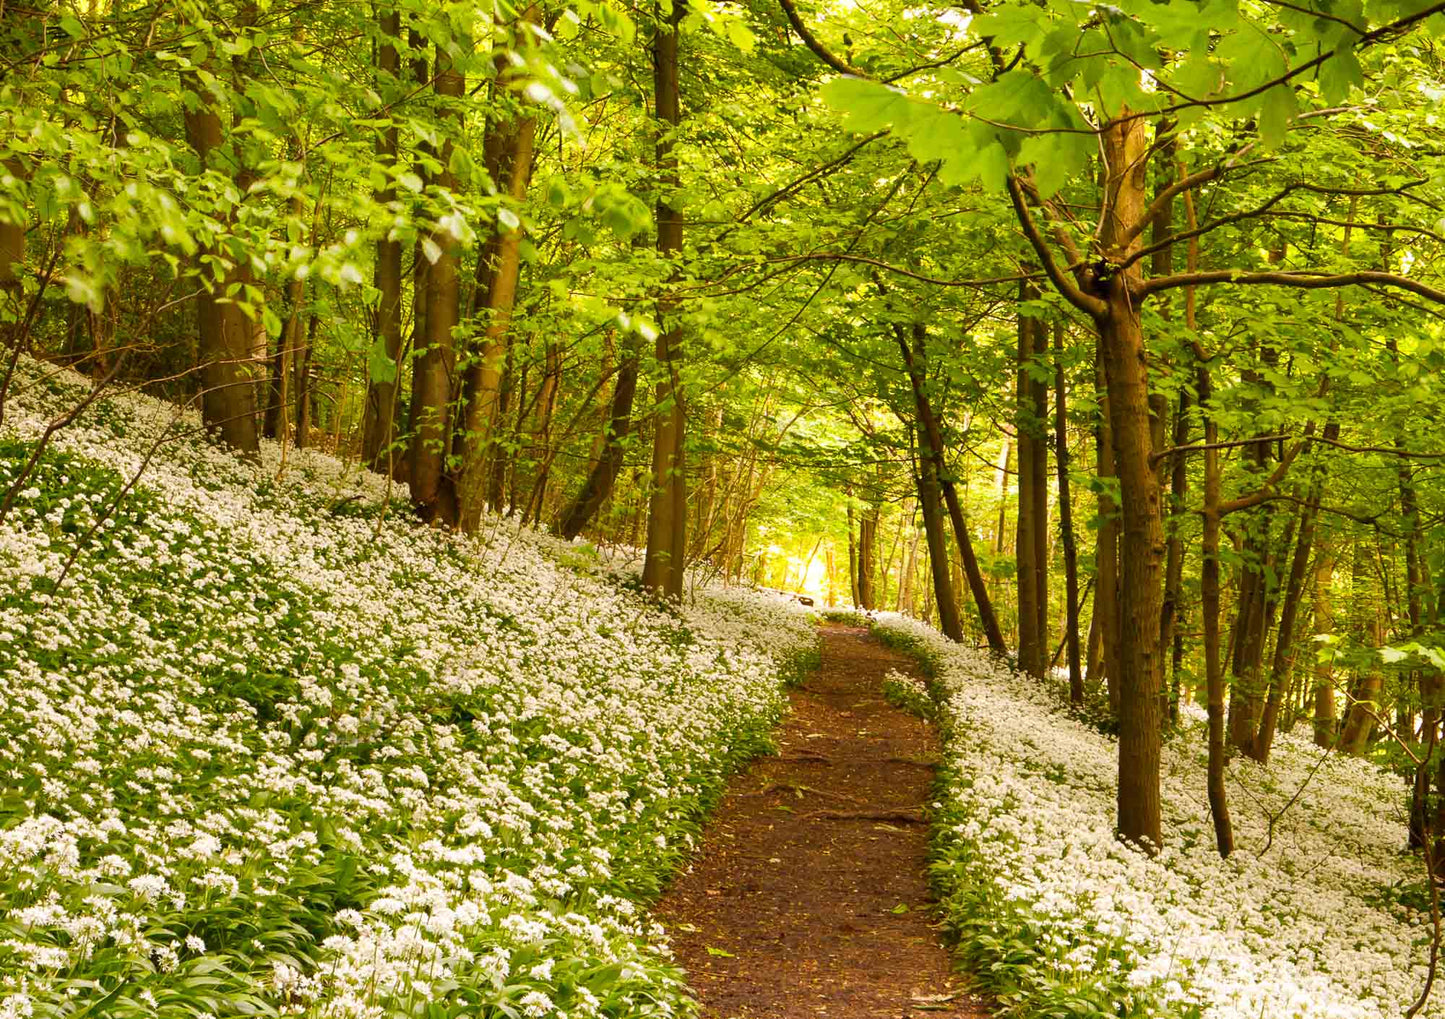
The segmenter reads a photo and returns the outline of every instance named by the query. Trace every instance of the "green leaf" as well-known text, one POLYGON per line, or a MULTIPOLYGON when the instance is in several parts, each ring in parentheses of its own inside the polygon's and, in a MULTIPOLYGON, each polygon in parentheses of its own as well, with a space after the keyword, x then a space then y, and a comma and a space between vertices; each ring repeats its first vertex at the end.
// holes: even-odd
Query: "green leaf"
POLYGON ((388 384, 395 381, 397 374, 397 365, 387 352, 384 337, 378 336, 368 351, 368 373, 372 383, 388 384))
POLYGON ((448 165, 449 172, 464 180, 470 179, 473 171, 473 161, 466 147, 458 145, 452 151, 448 165))
POLYGON ((912 104, 921 108, 914 110, 901 132, 905 137, 910 154, 921 163, 939 162, 943 163, 968 161, 973 150, 967 123, 958 114, 936 107, 925 107, 921 104, 912 104))
POLYGON ((1319 84, 1322 95, 1326 102, 1332 105, 1343 103, 1348 97, 1352 87, 1364 88, 1364 76, 1353 47, 1343 46, 1329 59, 1322 64, 1319 71, 1319 84))
POLYGON ((1267 147, 1276 148, 1284 142, 1296 110, 1296 98, 1293 89, 1288 85, 1282 85, 1271 89, 1265 94, 1258 121, 1260 136, 1267 147))
POLYGON ((734 954, 724 949, 707 946, 706 950, 709 955, 713 956, 730 958, 735 957, 734 954))
POLYGON ((1050 29, 1048 11, 1030 4, 1004 6, 996 13, 974 19, 970 27, 970 33, 990 40, 994 46, 1003 48, 1018 45, 1034 50, 1050 29))
POLYGON ((85 37, 86 31, 82 22, 77 18, 73 16, 64 16, 59 21, 59 27, 68 35, 75 39, 80 39, 85 37))
POLYGON ((823 100, 835 109, 847 114, 850 126, 862 134, 892 127, 909 119, 911 102, 903 93, 878 83, 848 76, 831 79, 820 89, 823 100))

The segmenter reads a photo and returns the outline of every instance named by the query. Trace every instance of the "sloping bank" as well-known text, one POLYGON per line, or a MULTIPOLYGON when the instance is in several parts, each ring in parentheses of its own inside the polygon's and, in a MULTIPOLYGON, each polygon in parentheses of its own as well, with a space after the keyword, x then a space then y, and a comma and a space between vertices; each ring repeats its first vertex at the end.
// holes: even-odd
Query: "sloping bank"
MULTIPOLYGON (((131 395, 104 402, 62 433, 0 528, 0 1016, 219 1016, 293 1014, 342 1017, 647 1016, 686 1013, 685 994, 658 930, 639 909, 687 852, 728 771, 764 746, 783 703, 781 684, 816 657, 815 636, 804 613, 741 591, 707 590, 678 612, 649 606, 585 552, 494 521, 481 543, 414 527, 380 480, 316 452, 266 448, 255 468, 202 442, 195 416, 131 395), (138 487, 110 514, 116 494, 155 449, 138 487), (57 588, 73 547, 106 517, 57 588)), ((0 491, 10 486, 46 420, 84 393, 79 378, 26 362, 12 392, 0 441, 0 491)))
MULTIPOLYGON (((930 670, 946 746, 935 813, 933 876, 963 965, 1004 1004, 1027 1016, 1199 1016, 1215 1019, 1370 1019, 1399 1015, 1424 986, 1430 931, 1420 862, 1402 851, 1404 790, 1399 780, 1364 761, 1327 755, 1296 735, 1281 736, 1268 769, 1246 760, 1230 765, 1238 851, 1225 862, 1214 852, 1204 788, 1202 717, 1194 717, 1165 744, 1163 785, 1168 845, 1153 859, 1124 847, 1112 835, 1117 742, 1067 714, 1061 693, 1016 674, 912 620, 886 615, 875 624, 883 638, 918 655, 930 670)), ((1445 1001, 1435 1000, 1423 1015, 1445 1015, 1445 1001)))

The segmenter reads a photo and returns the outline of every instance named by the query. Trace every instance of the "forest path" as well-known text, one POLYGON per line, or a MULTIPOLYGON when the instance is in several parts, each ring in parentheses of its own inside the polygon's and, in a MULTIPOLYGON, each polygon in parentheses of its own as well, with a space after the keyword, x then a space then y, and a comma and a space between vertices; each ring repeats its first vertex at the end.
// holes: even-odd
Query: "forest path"
POLYGON ((865 628, 828 625, 821 628, 822 665, 791 693, 792 710, 778 733, 779 755, 761 758, 733 780, 705 834, 699 857, 660 901, 654 914, 669 930, 675 952, 702 1004, 703 1019, 885 1019, 988 1016, 980 1001, 964 992, 932 922, 931 898, 925 877, 927 832, 921 813, 930 796, 939 745, 931 725, 885 702, 881 679, 891 669, 917 674, 912 661, 880 644, 865 628))

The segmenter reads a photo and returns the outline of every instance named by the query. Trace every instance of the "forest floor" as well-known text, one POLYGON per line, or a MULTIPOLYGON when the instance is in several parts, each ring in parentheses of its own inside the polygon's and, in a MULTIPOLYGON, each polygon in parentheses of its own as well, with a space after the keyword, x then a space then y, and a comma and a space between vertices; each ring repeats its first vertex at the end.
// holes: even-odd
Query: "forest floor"
POLYGON ((883 676, 892 669, 916 675, 912 661, 885 647, 864 628, 828 624, 822 628, 822 666, 791 694, 792 710, 778 734, 779 755, 760 759, 733 780, 707 831, 696 862, 674 884, 654 911, 670 932, 673 948, 702 1004, 703 1019, 899 1019, 903 1017, 983 1017, 989 1013, 981 1001, 966 992, 939 937, 925 874, 928 829, 924 819, 939 747, 931 725, 887 703, 882 692, 883 676))

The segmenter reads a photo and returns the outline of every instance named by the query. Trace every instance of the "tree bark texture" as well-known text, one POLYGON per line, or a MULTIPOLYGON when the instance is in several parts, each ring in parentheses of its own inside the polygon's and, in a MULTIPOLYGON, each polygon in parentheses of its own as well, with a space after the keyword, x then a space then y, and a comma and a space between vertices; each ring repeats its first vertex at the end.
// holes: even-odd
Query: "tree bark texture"
MULTIPOLYGON (((686 546, 685 420, 680 378, 682 331, 675 318, 676 302, 666 293, 659 302, 660 331, 656 341, 656 355, 661 374, 657 383, 652 478, 646 552, 642 577, 643 586, 657 594, 678 597, 682 595, 686 546)), ((678 186, 677 160, 673 150, 673 134, 681 119, 678 73, 679 28, 686 6, 683 0, 673 0, 668 17, 658 25, 653 41, 655 102, 659 133, 657 145, 660 190, 657 205, 657 249, 664 260, 678 256, 683 242, 683 215, 670 204, 669 190, 678 186)))

